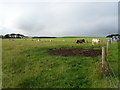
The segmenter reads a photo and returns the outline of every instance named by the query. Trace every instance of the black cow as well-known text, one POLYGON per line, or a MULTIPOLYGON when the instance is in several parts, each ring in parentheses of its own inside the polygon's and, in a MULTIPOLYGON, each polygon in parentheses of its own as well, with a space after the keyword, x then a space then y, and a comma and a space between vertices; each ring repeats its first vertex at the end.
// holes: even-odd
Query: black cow
POLYGON ((79 40, 76 40, 77 45, 79 43, 85 43, 85 40, 83 39, 79 40))

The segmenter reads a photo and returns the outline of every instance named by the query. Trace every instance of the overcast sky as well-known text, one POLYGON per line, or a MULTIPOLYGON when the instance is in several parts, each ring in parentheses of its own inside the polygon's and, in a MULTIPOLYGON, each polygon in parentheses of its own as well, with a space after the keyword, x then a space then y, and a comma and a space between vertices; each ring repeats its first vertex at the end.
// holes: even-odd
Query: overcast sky
POLYGON ((110 34, 114 33, 118 33, 118 3, 116 2, 7 2, 5 3, 0 3, 0 32, 1 30, 0 34, 15 33, 19 33, 30 36, 94 36, 103 37, 110 34))

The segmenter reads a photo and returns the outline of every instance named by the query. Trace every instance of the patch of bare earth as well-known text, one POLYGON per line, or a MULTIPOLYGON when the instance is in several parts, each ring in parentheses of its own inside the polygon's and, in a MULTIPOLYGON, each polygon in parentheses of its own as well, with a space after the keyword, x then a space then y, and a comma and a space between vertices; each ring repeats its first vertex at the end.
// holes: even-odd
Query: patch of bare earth
POLYGON ((65 56, 66 57, 80 55, 78 56, 92 57, 96 57, 101 55, 102 54, 102 50, 92 49, 87 49, 73 48, 75 49, 71 48, 73 49, 49 49, 48 52, 50 55, 65 56))

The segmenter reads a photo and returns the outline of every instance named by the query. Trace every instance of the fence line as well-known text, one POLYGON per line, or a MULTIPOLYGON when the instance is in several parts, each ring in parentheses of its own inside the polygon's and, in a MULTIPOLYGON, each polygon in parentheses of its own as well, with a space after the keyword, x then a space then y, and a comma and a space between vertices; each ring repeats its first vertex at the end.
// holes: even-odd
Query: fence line
POLYGON ((116 79, 117 77, 110 64, 108 60, 107 61, 109 66, 116 80, 117 83, 119 81, 116 79))
POLYGON ((107 77, 106 77, 109 81, 109 87, 113 88, 112 87, 111 84, 111 80, 107 77))
POLYGON ((111 87, 117 88, 118 87, 119 88, 118 86, 119 80, 117 79, 117 76, 113 70, 113 68, 111 66, 110 62, 106 59, 106 57, 108 55, 109 47, 110 45, 109 44, 112 43, 113 41, 111 41, 111 39, 107 40, 106 47, 102 47, 102 75, 103 75, 103 77, 105 77, 108 78, 109 81, 109 85, 111 87), (107 75, 109 75, 109 77, 107 75), (114 78, 113 78, 114 75, 114 78), (115 79, 114 79, 115 78, 115 79))
POLYGON ((116 87, 115 83, 116 82, 112 81, 112 75, 109 73, 110 78, 109 79, 111 80, 113 87, 116 87))

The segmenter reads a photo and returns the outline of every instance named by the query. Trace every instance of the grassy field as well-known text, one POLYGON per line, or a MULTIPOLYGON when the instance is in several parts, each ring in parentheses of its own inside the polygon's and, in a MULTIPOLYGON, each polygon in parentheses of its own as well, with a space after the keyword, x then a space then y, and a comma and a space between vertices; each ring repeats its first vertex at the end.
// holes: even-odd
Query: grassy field
POLYGON ((119 58, 120 60, 119 55, 119 49, 120 51, 119 46, 120 42, 112 42, 114 43, 110 44, 107 58, 108 62, 109 63, 111 68, 112 68, 111 72, 109 73, 112 73, 108 75, 108 79, 109 77, 112 81, 113 85, 116 84, 118 84, 118 80, 120 80, 119 77, 120 79, 119 68, 118 70, 119 66, 119 58))
MULTIPOLYGON (((107 38, 100 38, 103 42, 99 45, 92 46, 91 43, 92 38, 87 38, 89 37, 83 38, 88 41, 88 43, 82 44, 76 44, 74 40, 81 39, 77 37, 78 38, 61 38, 43 39, 39 39, 42 41, 37 43, 35 39, 30 39, 26 40, 22 39, 15 39, 15 41, 12 41, 7 39, 3 39, 2 42, 3 43, 2 50, 2 61, 3 81, 3 88, 106 88, 108 87, 108 83, 106 79, 101 79, 100 68, 101 56, 95 57, 89 57, 73 56, 69 57, 57 56, 51 56, 46 52, 50 49, 71 48, 75 48, 96 49, 101 49, 102 46, 105 46, 107 38), (54 40, 50 43, 49 40, 54 40), (65 42, 62 41, 65 40, 65 42)), ((112 48, 110 52, 110 56, 109 58, 110 62, 113 66, 115 73, 117 73, 116 61, 114 60, 118 60, 117 55, 116 49, 116 43, 114 43, 113 47, 111 46, 112 48), (116 54, 114 54, 112 53, 116 53, 116 54), (112 57, 111 54, 113 55, 112 57)))

